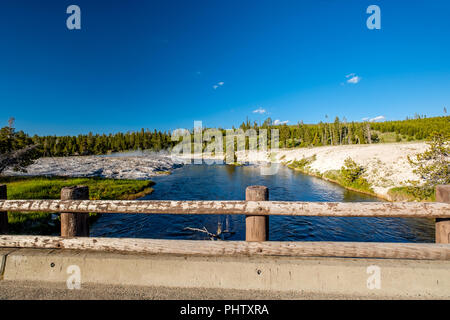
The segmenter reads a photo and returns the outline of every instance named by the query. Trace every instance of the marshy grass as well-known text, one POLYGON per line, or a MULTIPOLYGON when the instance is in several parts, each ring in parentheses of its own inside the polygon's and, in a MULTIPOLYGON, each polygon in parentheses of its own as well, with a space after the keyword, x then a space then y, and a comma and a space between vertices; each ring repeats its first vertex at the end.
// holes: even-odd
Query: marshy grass
MULTIPOLYGON (((8 200, 47 199, 60 199, 60 193, 62 188, 71 186, 84 185, 89 187, 90 200, 132 200, 140 198, 152 192, 153 188, 154 182, 146 180, 139 180, 115 179, 92 177, 75 178, 65 177, 0 177, 0 184, 7 184, 8 200)), ((60 226, 59 215, 49 213, 39 212, 22 213, 18 212, 8 212, 8 216, 10 233, 35 234, 58 234, 60 226)), ((94 222, 98 215, 90 214, 90 222, 94 222)))
POLYGON ((392 188, 388 191, 388 195, 392 201, 415 201, 436 202, 436 195, 434 189, 426 189, 418 187, 410 186, 406 186, 402 187, 398 187, 392 188))

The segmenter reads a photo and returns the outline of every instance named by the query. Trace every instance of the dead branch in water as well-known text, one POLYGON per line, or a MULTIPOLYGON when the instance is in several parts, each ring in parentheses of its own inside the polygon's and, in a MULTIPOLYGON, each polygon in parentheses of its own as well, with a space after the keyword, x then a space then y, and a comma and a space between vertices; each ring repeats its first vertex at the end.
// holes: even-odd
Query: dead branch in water
POLYGON ((205 233, 209 236, 211 240, 215 239, 219 239, 220 241, 220 237, 217 235, 210 232, 205 228, 207 227, 203 227, 203 229, 187 227, 183 229, 192 231, 205 233))
POLYGON ((216 234, 209 232, 205 226, 202 229, 189 227, 185 227, 184 230, 188 230, 198 232, 206 233, 210 238, 210 240, 213 240, 217 239, 218 240, 222 240, 220 236, 227 233, 230 234, 234 234, 234 232, 231 232, 227 230, 222 231, 222 226, 220 222, 218 225, 217 234, 216 234))

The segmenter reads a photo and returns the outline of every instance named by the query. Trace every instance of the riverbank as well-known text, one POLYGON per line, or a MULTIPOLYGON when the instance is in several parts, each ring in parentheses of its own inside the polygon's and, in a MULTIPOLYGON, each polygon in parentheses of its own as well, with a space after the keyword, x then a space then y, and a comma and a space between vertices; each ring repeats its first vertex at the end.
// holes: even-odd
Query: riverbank
POLYGON ((32 165, 28 166, 26 173, 17 172, 11 169, 5 170, 2 175, 9 176, 48 176, 71 177, 96 177, 118 179, 146 180, 162 174, 168 174, 175 169, 182 165, 177 163, 169 156, 161 153, 130 152, 105 156, 83 156, 61 157, 51 157, 39 158, 32 165))
MULTIPOLYGON (((383 143, 359 145, 329 146, 307 148, 281 149, 276 152, 265 152, 257 151, 237 152, 237 162, 232 165, 244 163, 259 165, 270 162, 275 163, 280 163, 303 173, 336 183, 348 189, 372 195, 384 199, 394 201, 404 201, 418 200, 415 196, 408 193, 407 187, 410 181, 420 181, 420 177, 414 173, 406 157, 424 152, 429 146, 424 142, 413 142, 409 143, 383 143), (355 165, 362 168, 359 179, 349 183, 342 175, 341 169, 348 158, 354 161, 355 165)), ((177 168, 183 166, 182 161, 188 159, 190 155, 181 156, 176 159, 167 154, 159 153, 135 153, 131 152, 109 156, 87 156, 52 158, 41 158, 27 168, 27 175, 34 176, 98 177, 104 178, 144 180, 163 174, 168 174, 177 168)), ((203 157, 203 160, 217 160, 222 161, 223 156, 217 156, 203 157)), ((8 169, 4 174, 13 176, 21 174, 8 169)))
MULTIPOLYGON (((123 180, 100 178, 96 177, 86 178, 50 177, 0 177, 0 184, 7 184, 8 199, 13 200, 18 199, 22 200, 33 199, 59 199, 61 188, 66 187, 80 185, 89 186, 90 200, 132 200, 140 198, 153 192, 153 188, 154 182, 150 181, 122 179, 123 180)), ((54 214, 38 212, 28 213, 13 213, 8 213, 10 233, 45 234, 59 233, 60 223, 59 216, 54 214)), ((97 215, 90 215, 90 222, 96 221, 97 215)))
POLYGON ((238 161, 252 163, 268 162, 270 157, 270 162, 281 163, 303 173, 321 178, 331 182, 337 183, 348 189, 373 195, 386 200, 415 200, 403 190, 409 185, 408 181, 420 181, 420 177, 414 173, 412 168, 408 161, 407 157, 426 151, 429 146, 424 142, 415 142, 413 143, 395 143, 315 147, 311 148, 282 149, 275 153, 261 152, 249 152, 238 154, 238 161), (340 175, 345 162, 348 158, 352 159, 356 165, 362 168, 361 176, 362 180, 353 185, 344 182, 340 175), (367 181, 366 185, 363 180, 367 181))

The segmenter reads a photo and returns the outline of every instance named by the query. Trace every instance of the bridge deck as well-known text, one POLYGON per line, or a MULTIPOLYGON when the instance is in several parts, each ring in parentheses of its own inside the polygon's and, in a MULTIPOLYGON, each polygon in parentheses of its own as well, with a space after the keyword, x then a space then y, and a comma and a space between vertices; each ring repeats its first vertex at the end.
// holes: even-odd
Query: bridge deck
POLYGON ((450 299, 450 261, 433 260, 375 259, 327 258, 323 257, 233 256, 197 256, 178 254, 141 254, 52 249, 0 249, 0 257, 4 256, 5 266, 0 286, 9 289, 3 295, 32 296, 41 289, 45 297, 51 297, 63 291, 72 291, 65 288, 68 279, 74 275, 73 270, 78 267, 81 291, 74 293, 64 293, 60 298, 81 296, 88 298, 97 292, 105 299, 109 293, 116 298, 121 295, 125 298, 139 296, 146 298, 170 297, 177 298, 228 298, 230 294, 237 294, 236 299, 245 289, 248 295, 241 295, 242 298, 248 298, 255 292, 255 298, 350 298, 439 298, 450 299), (379 287, 373 285, 374 276, 379 276, 379 287), (48 283, 52 284, 47 290, 41 287, 48 283), (176 295, 174 290, 179 288, 185 288, 176 295), (24 283, 30 283, 27 288, 22 287, 24 283), (114 290, 120 286, 122 291, 114 290), (35 285, 35 290, 29 287, 35 285))

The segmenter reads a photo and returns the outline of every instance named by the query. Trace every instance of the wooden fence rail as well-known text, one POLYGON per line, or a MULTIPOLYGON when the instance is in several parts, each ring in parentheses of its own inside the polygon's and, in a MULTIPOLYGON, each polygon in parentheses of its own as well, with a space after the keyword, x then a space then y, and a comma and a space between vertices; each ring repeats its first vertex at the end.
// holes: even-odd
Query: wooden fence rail
POLYGON ((0 211, 23 212, 34 212, 39 211, 57 213, 62 212, 85 213, 161 214, 198 214, 257 215, 265 216, 272 215, 304 216, 353 217, 393 217, 416 218, 450 218, 450 204, 434 202, 425 203, 417 202, 332 202, 295 202, 273 201, 132 201, 110 200, 0 200, 0 211))
POLYGON ((202 253, 227 254, 247 253, 303 256, 307 255, 326 256, 431 259, 450 260, 450 186, 437 186, 435 203, 404 202, 360 202, 356 203, 328 202, 301 202, 269 201, 269 190, 263 186, 251 186, 246 189, 246 201, 119 201, 89 200, 89 189, 82 186, 63 188, 61 192, 61 200, 6 200, 6 186, 0 186, 0 233, 6 234, 7 228, 6 212, 46 212, 61 213, 61 237, 0 236, 0 247, 23 247, 62 248, 100 250, 122 250, 151 253, 181 253, 198 254, 202 253), (392 217, 415 218, 436 218, 436 244, 402 244, 311 242, 302 243, 286 242, 265 242, 268 238, 269 215, 347 217, 392 217), (87 218, 88 213, 160 214, 207 214, 246 215, 246 243, 232 242, 170 241, 162 240, 126 239, 76 238, 89 236, 89 228, 87 218))
POLYGON ((90 238, 86 237, 70 238, 43 236, 39 237, 33 236, 0 236, 0 247, 63 249, 86 250, 112 252, 118 251, 148 254, 169 254, 215 256, 232 255, 260 255, 302 257, 334 257, 404 259, 431 260, 450 260, 450 245, 429 243, 425 244, 415 243, 376 243, 354 242, 285 242, 265 241, 261 242, 231 241, 168 240, 123 238, 90 238))

